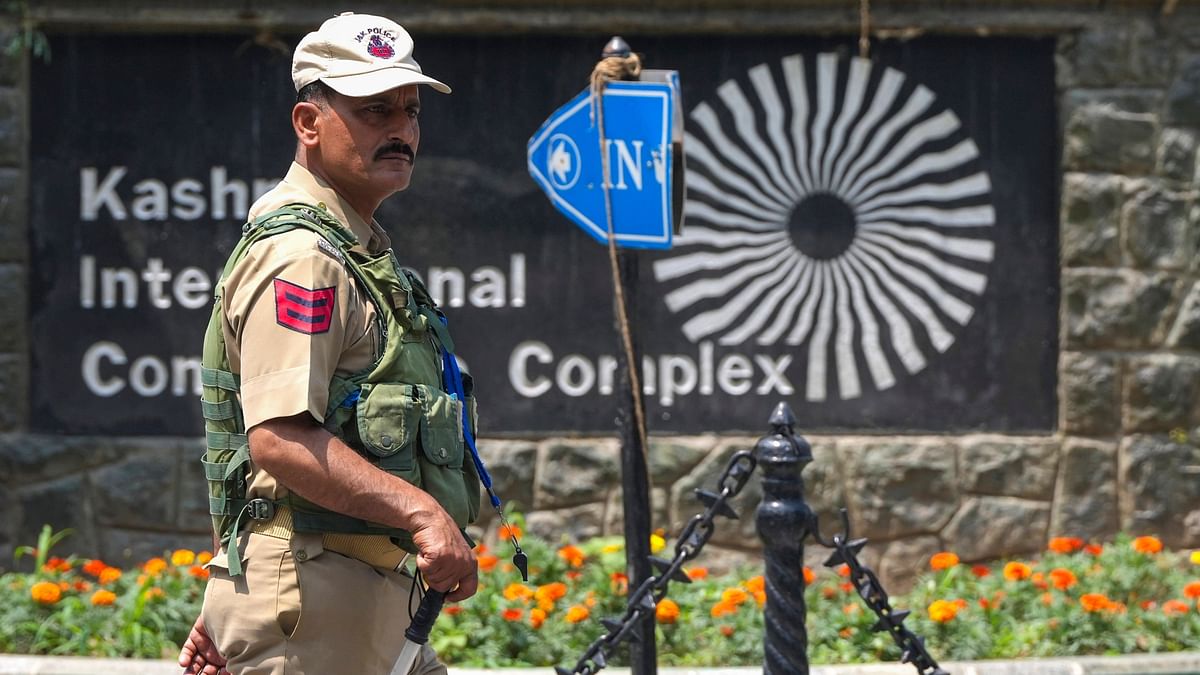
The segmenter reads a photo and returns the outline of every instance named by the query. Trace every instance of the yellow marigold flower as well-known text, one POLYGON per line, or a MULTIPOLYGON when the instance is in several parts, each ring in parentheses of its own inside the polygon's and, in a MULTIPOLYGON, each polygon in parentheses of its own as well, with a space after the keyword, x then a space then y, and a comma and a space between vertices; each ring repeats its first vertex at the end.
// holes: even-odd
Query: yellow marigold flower
POLYGON ((955 553, 943 551, 935 554, 931 557, 930 562, 931 569, 935 571, 945 570, 953 567, 959 564, 960 560, 955 553))
POLYGON ((93 606, 109 606, 115 603, 116 597, 115 593, 104 589, 99 589, 91 597, 90 601, 93 606))
POLYGON ((1030 578, 1032 574, 1032 570, 1029 565, 1021 562, 1014 561, 1006 564, 1003 570, 1003 574, 1006 579, 1012 581, 1018 581, 1030 578))
POLYGON ((539 629, 543 624, 547 616, 547 612, 540 608, 533 608, 530 613, 530 623, 532 628, 539 629))
POLYGON ((1193 551, 1190 555, 1190 559, 1191 563, 1196 565, 1200 565, 1200 550, 1196 550, 1198 551, 1193 551))
POLYGON ((205 565, 212 560, 213 556, 212 552, 203 551, 197 554, 195 563, 198 565, 205 565))
POLYGON ((656 554, 664 549, 667 543, 664 538, 657 534, 650 534, 650 548, 652 553, 656 554))
POLYGON ((503 596, 508 600, 513 601, 517 600, 526 601, 534 597, 535 592, 532 588, 521 583, 510 583, 503 591, 503 596))
POLYGON ((726 589, 722 592, 721 601, 734 605, 739 605, 747 601, 750 596, 746 591, 740 588, 731 587, 726 589))
POLYGON ((619 543, 612 543, 605 545, 602 549, 602 553, 608 554, 615 553, 619 552, 623 550, 623 544, 619 543))
POLYGON ((568 609, 565 620, 570 623, 578 623, 584 621, 590 616, 590 612, 587 607, 580 605, 575 605, 568 609))
POLYGON ((167 568, 168 564, 163 558, 156 557, 149 560, 144 563, 142 568, 144 572, 152 576, 157 575, 167 568))
POLYGON ((1162 542, 1154 536, 1142 536, 1135 538, 1131 545, 1135 551, 1145 554, 1155 554, 1161 551, 1163 547, 1162 542))
POLYGON ((116 581, 121 578, 122 574, 120 569, 113 567, 107 567, 101 571, 98 577, 98 582, 101 584, 108 584, 116 581))
POLYGON ((172 554, 171 559, 172 564, 176 566, 189 566, 193 564, 195 560, 195 554, 193 551, 185 549, 178 549, 172 554))
POLYGON ((659 623, 666 624, 674 624, 678 618, 680 613, 680 608, 675 602, 668 598, 664 598, 656 604, 656 619, 659 623))
POLYGON ((940 623, 947 623, 955 618, 959 610, 959 605, 955 602, 944 600, 935 600, 928 608, 928 613, 931 620, 940 623))
POLYGON ((36 583, 31 587, 30 591, 32 599, 37 602, 44 605, 51 605, 57 603, 61 598, 62 594, 62 590, 56 583, 46 582, 44 581, 36 583))

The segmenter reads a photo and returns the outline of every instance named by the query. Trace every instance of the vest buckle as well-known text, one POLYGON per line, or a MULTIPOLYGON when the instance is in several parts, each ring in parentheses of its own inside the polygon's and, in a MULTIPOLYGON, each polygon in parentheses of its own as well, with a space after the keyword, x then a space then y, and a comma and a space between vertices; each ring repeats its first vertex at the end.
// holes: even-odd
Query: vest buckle
POLYGON ((252 499, 248 504, 248 511, 247 515, 253 520, 260 521, 270 520, 275 514, 275 504, 269 500, 261 498, 252 499))

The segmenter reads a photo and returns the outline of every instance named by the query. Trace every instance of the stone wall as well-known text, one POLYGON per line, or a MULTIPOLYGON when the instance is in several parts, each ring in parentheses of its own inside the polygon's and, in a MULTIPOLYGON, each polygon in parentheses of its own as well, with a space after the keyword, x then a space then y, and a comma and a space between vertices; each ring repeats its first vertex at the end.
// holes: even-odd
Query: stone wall
MULTIPOLYGON (((813 445, 815 460, 804 473, 808 494, 830 532, 840 505, 848 507, 856 535, 871 538, 867 553, 887 581, 903 583, 937 550, 950 549, 971 561, 1038 551, 1050 535, 1073 535, 1101 541, 1120 531, 1157 534, 1173 546, 1200 546, 1200 213, 1197 150, 1200 145, 1200 9, 1181 6, 1164 18, 1157 3, 1131 3, 1102 11, 1071 3, 1042 3, 1045 22, 1030 7, 989 10, 979 5, 943 24, 944 15, 917 3, 882 3, 881 33, 893 35, 956 30, 1059 33, 1058 74, 1062 134, 1061 287, 1058 431, 1048 435, 825 436, 801 429, 813 445)), ((13 545, 31 542, 43 522, 76 530, 62 549, 117 561, 142 558, 176 546, 206 547, 208 540, 203 488, 195 460, 203 447, 199 439, 62 437, 27 434, 28 347, 23 321, 12 321, 0 335, 0 476, 0 567, 8 562, 13 545)), ((526 513, 528 530, 554 540, 621 531, 618 450, 614 439, 485 439, 481 445, 503 495, 526 513)), ((26 123, 28 91, 25 56, 0 61, 0 317, 27 317, 26 123)), ((732 452, 753 446, 755 437, 654 437, 650 454, 655 526, 675 532, 699 506, 690 495, 694 487, 711 484, 732 452)), ((759 549, 752 516, 761 488, 753 480, 737 502, 743 520, 722 523, 712 543, 712 561, 751 560, 759 549)), ((853 28, 855 13, 797 1, 784 26, 801 26, 811 4, 815 24, 842 31, 853 28)), ((46 15, 69 17, 74 4, 50 2, 46 15)))

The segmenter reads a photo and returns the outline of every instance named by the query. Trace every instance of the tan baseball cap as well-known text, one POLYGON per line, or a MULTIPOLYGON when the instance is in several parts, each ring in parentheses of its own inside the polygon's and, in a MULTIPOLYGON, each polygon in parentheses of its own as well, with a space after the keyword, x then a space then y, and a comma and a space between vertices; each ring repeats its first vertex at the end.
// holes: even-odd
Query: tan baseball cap
POLYGON ((337 92, 349 96, 368 96, 411 84, 425 84, 442 93, 450 93, 450 86, 424 74, 413 56, 414 43, 407 31, 397 23, 383 17, 347 12, 325 21, 318 30, 307 34, 298 44, 293 57, 292 74, 296 91, 319 79, 337 92))

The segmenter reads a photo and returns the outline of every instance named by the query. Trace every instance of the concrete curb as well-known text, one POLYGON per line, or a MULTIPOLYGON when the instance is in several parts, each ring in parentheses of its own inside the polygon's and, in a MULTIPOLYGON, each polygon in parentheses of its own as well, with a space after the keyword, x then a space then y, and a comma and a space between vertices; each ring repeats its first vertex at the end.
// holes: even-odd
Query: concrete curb
MULTIPOLYGON (((946 663, 941 665, 952 675, 1200 675, 1200 652, 1161 654, 1143 654, 1109 657, 1089 657, 946 663)), ((39 657, 19 655, 0 655, 0 675, 180 675, 179 667, 170 661, 135 659, 103 659, 72 657, 39 657)), ((909 664, 865 664, 859 665, 813 666, 810 675, 912 675, 916 670, 909 664)), ((660 675, 749 675, 762 672, 760 667, 723 668, 659 668, 660 675)), ((449 675, 482 675, 486 673, 500 673, 504 675, 547 675, 552 669, 499 669, 495 670, 450 668, 449 675)), ((614 668, 603 671, 612 675, 630 675, 629 669, 614 668)))

